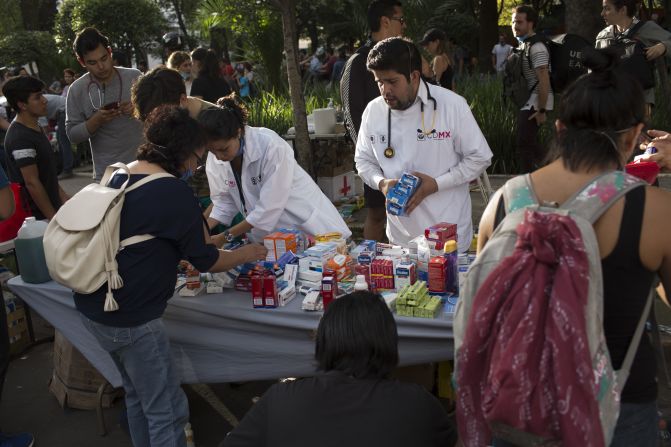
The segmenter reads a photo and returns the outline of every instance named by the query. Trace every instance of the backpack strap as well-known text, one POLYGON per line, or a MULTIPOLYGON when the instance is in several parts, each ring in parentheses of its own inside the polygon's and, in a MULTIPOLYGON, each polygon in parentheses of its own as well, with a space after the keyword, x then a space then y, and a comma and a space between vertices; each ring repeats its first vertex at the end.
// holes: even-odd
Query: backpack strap
POLYGON ((504 201, 506 212, 505 214, 509 214, 515 210, 538 204, 538 201, 532 189, 529 173, 524 175, 516 176, 505 183, 503 190, 504 201))
POLYGON ((605 211, 611 207, 614 203, 631 190, 647 183, 622 171, 614 171, 600 175, 589 182, 586 186, 582 188, 560 207, 562 209, 568 209, 584 218, 593 224, 597 221, 605 211))
MULTIPOLYGON (((650 290, 642 313, 622 364, 617 373, 617 380, 615 385, 615 389, 619 395, 620 395, 625 385, 636 353, 638 349, 645 325, 651 310, 653 298, 655 293, 655 288, 653 284, 650 290)), ((654 285, 659 281, 653 281, 654 285)))
MULTIPOLYGON (((129 192, 142 186, 152 181, 162 178, 175 177, 167 172, 157 173, 149 175, 141 179, 129 187, 126 188, 125 192, 129 192)), ((142 235, 137 235, 121 240, 120 242, 119 251, 126 247, 135 244, 154 238, 154 236, 149 234, 144 234, 142 235)))
POLYGON ((126 164, 119 162, 113 164, 106 167, 104 174, 99 184, 103 186, 107 186, 107 184, 111 178, 116 172, 120 170, 125 172, 128 178, 121 187, 120 189, 125 189, 130 178, 130 170, 126 164))
POLYGON ((640 20, 635 24, 635 25, 631 27, 620 36, 628 39, 637 40, 636 36, 641 28, 645 25, 646 21, 640 20))

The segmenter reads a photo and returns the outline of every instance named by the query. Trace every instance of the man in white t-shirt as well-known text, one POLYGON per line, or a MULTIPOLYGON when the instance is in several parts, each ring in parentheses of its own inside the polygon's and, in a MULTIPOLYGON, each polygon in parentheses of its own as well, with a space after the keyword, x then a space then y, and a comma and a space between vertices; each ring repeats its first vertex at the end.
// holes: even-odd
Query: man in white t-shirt
POLYGON ((512 50, 512 46, 505 42, 505 37, 502 33, 499 36, 499 42, 493 47, 492 52, 492 65, 495 70, 498 74, 502 73, 504 68, 505 62, 512 50))
POLYGON ((512 27, 515 37, 520 41, 523 54, 523 75, 526 80, 530 94, 529 98, 519 111, 517 123, 517 136, 516 143, 520 165, 520 171, 524 173, 532 171, 541 165, 545 159, 546 151, 538 142, 538 131, 540 127, 547 119, 547 111, 552 110, 554 101, 553 94, 550 83, 550 55, 547 47, 535 32, 535 26, 538 20, 538 14, 530 5, 514 7, 512 17, 512 27))

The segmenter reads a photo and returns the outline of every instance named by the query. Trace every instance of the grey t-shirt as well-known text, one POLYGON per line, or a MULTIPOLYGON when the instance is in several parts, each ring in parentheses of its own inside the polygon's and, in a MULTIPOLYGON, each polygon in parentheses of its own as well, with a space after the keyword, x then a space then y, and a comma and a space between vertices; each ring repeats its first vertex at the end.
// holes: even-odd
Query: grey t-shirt
POLYGON ((142 124, 134 118, 123 115, 99 127, 95 133, 91 134, 88 130, 85 122, 102 106, 108 103, 118 101, 130 101, 131 84, 142 74, 139 70, 120 67, 114 67, 119 76, 115 76, 103 87, 93 79, 89 72, 70 85, 66 101, 66 127, 71 143, 76 144, 86 140, 90 140, 95 177, 98 181, 102 176, 107 166, 117 162, 129 163, 135 160, 138 146, 142 143, 142 124))

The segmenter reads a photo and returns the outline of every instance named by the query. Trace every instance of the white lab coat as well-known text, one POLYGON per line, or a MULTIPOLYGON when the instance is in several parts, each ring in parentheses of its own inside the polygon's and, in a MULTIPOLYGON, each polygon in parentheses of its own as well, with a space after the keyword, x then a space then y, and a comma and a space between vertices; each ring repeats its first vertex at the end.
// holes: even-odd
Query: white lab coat
POLYGON ((290 145, 272 130, 245 126, 245 142, 241 177, 245 206, 243 205, 230 162, 219 161, 212 153, 208 154, 206 169, 213 207, 210 217, 224 224, 229 224, 238 212, 242 213, 249 224, 254 227, 250 235, 252 241, 261 241, 265 235, 279 228, 298 228, 311 235, 335 231, 339 232, 346 238, 351 237, 351 232, 334 206, 312 179, 295 160, 293 150, 290 145))
POLYGON ((469 182, 477 178, 490 164, 492 153, 464 98, 447 89, 431 85, 430 92, 437 102, 435 125, 431 128, 434 110, 433 102, 428 99, 426 84, 421 82, 415 103, 406 110, 392 110, 391 145, 395 152, 393 158, 385 158, 384 151, 389 146, 388 125, 388 107, 381 96, 369 103, 362 116, 362 122, 356 146, 355 159, 357 171, 367 185, 376 190, 381 179, 399 179, 403 172, 417 171, 434 177, 438 185, 438 191, 424 199, 410 216, 387 215, 387 235, 391 243, 405 245, 412 239, 424 233, 424 229, 431 225, 441 222, 457 223, 458 227, 458 245, 460 253, 467 250, 472 238, 472 221, 469 182), (423 124, 427 131, 436 130, 427 137, 422 131, 423 124), (424 103, 424 124, 422 122, 420 103, 424 103))

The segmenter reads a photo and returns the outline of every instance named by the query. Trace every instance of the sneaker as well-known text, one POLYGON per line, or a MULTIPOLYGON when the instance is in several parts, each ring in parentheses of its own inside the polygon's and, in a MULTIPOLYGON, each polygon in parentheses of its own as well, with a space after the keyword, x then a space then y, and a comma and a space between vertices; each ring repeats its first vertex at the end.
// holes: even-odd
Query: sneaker
POLYGON ((72 171, 63 171, 58 177, 59 181, 60 180, 68 179, 74 177, 74 175, 72 171))
POLYGON ((32 434, 28 433, 22 433, 14 435, 7 435, 3 433, 0 433, 0 447, 32 447, 34 443, 34 438, 32 434))

